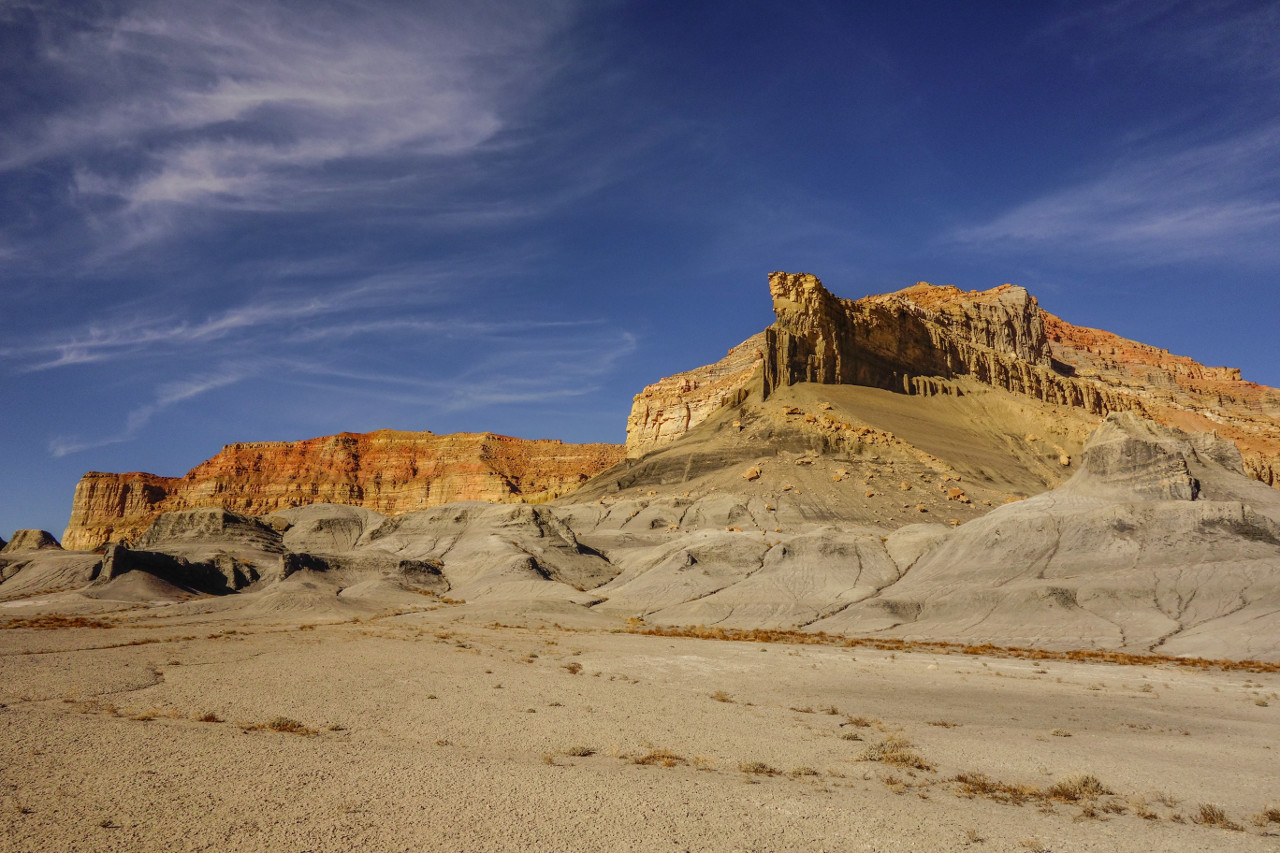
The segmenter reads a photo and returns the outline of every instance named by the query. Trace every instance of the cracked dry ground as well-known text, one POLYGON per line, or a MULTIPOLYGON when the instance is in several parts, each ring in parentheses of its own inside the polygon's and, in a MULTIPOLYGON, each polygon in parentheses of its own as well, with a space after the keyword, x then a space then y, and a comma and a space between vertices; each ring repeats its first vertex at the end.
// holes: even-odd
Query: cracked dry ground
POLYGON ((1280 781, 1273 745, 1280 706, 1280 674, 837 648, 450 623, 450 608, 342 623, 148 620, 142 609, 95 626, 0 630, 0 850, 705 850, 1233 850, 1275 850, 1280 839, 1280 781))

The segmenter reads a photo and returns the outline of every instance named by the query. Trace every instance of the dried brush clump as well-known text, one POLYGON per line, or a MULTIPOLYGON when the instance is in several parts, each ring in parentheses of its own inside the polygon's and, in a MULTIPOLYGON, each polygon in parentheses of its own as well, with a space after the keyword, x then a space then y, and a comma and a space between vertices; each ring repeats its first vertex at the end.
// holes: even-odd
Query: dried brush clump
POLYGON ((1211 826, 1234 831, 1241 831, 1243 827, 1228 818, 1224 810, 1215 804, 1207 803, 1201 805, 1192 819, 1195 823, 1206 826, 1211 826))
POLYGON ((3 623, 0 628, 9 629, 15 629, 26 628, 47 630, 65 628, 94 628, 99 629, 115 627, 112 623, 97 619, 80 616, 66 616, 58 614, 49 614, 25 618, 10 619, 3 623))
POLYGON ((1114 793, 1092 774, 1080 774, 1068 778, 1052 785, 1044 792, 1048 798, 1072 802, 1095 799, 1114 793))
POLYGON ((928 771, 933 770, 933 765, 913 749, 910 741, 899 735, 890 735, 884 741, 866 746, 857 758, 862 761, 874 761, 890 765, 928 771))
POLYGON ((685 758, 666 749, 651 749, 647 754, 629 759, 631 763, 644 766, 651 766, 674 767, 680 764, 688 764, 685 758))
POLYGON ((994 657, 1038 660, 1098 662, 1137 666, 1168 666, 1248 672, 1280 672, 1280 663, 1251 660, 1236 660, 1176 657, 1152 654, 1138 655, 1108 650, 1086 649, 1066 651, 982 644, 965 644, 940 641, 918 641, 879 637, 849 637, 821 632, 810 633, 775 629, 735 629, 702 626, 682 627, 656 627, 638 621, 621 630, 639 635, 746 642, 835 646, 847 648, 868 647, 885 651, 926 652, 937 654, 951 654, 956 653, 994 657))
POLYGON ((315 730, 296 720, 288 717, 278 716, 271 720, 266 724, 266 728, 274 732, 297 734, 303 736, 313 736, 319 733, 315 730))
POLYGON ((779 771, 766 763, 758 761, 744 761, 739 764, 739 770, 744 773, 755 775, 764 775, 771 776, 778 775, 779 771))

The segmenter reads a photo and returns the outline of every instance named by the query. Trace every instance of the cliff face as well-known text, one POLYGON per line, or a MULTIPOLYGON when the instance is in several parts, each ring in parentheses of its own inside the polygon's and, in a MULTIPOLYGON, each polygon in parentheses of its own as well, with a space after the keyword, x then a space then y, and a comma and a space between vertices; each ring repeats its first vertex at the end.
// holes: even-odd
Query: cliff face
POLYGON ((1245 471, 1253 478, 1280 489, 1280 390, 1243 380, 1238 368, 1208 367, 1188 358, 1103 331, 1075 326, 1042 311, 1053 357, 1072 371, 1082 381, 1089 381, 1141 400, 1148 417, 1160 423, 1192 432, 1213 432, 1233 442, 1242 454, 1245 471))
POLYGON ((1280 392, 1242 380, 1237 369, 1206 367, 1189 358, 1100 331, 1074 326, 1046 312, 1025 289, 1007 284, 981 293, 921 283, 895 293, 850 300, 834 297, 813 275, 776 272, 768 279, 777 321, 731 353, 728 360, 650 385, 636 400, 628 430, 628 453, 634 457, 675 439, 719 407, 741 399, 759 366, 764 395, 798 382, 863 385, 909 394, 959 394, 949 380, 960 376, 1052 404, 1069 406, 1101 418, 1112 412, 1130 412, 1190 431, 1216 431, 1240 448, 1248 474, 1280 489, 1280 392), (637 412, 653 410, 653 400, 660 399, 662 413, 678 413, 655 431, 637 412), (740 359, 735 373, 721 368, 747 343, 760 357, 749 365, 740 359), (709 376, 721 378, 713 391, 709 376))
POLYGON ((393 515, 462 500, 509 502, 546 499, 569 490, 624 458, 624 448, 609 444, 572 445, 553 440, 524 440, 486 433, 442 435, 385 430, 364 434, 347 433, 295 442, 264 442, 232 444, 182 477, 171 478, 142 473, 113 474, 90 472, 77 484, 70 520, 62 541, 70 549, 93 549, 109 541, 126 541, 138 535, 162 512, 219 506, 251 516, 308 504, 331 503, 358 506, 393 515))
POLYGON ((628 421, 626 450, 628 456, 638 457, 679 437, 722 407, 740 402, 745 393, 745 388, 762 361, 766 334, 762 332, 732 348, 724 359, 713 364, 671 376, 648 386, 635 397, 628 421))

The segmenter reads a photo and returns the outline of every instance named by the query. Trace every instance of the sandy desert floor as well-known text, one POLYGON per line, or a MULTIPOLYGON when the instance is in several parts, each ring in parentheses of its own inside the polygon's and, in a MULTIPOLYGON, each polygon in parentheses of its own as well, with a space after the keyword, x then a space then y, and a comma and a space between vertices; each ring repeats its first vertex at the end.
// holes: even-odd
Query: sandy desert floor
POLYGON ((336 623, 247 619, 215 614, 149 619, 145 607, 108 617, 108 627, 11 628, 0 632, 0 849, 7 851, 397 851, 574 850, 1023 851, 1278 850, 1280 674, 1247 673, 673 638, 595 631, 484 625, 443 609, 336 623))

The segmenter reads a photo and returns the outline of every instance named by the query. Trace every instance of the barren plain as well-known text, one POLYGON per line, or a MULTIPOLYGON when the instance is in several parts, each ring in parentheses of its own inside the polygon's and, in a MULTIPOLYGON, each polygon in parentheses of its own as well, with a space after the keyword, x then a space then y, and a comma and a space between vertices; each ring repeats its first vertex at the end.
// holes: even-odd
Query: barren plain
POLYGON ((1107 851, 1276 850, 1280 786, 1274 750, 1280 679, 1276 672, 1010 658, 945 650, 712 640, 540 625, 499 627, 474 605, 428 604, 339 621, 314 612, 291 619, 257 619, 230 612, 202 614, 138 605, 95 618, 11 621, 0 655, 1 849, 6 851, 687 850, 905 851, 910 850, 1107 851))

